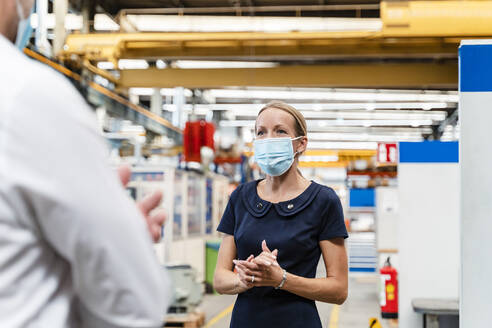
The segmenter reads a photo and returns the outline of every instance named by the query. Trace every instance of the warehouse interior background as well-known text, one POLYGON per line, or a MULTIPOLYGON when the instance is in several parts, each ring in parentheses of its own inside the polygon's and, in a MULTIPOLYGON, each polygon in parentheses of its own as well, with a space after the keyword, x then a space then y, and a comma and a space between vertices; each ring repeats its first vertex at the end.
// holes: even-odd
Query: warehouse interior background
POLYGON ((474 308, 486 309, 491 300, 482 297, 488 289, 470 288, 468 298, 463 298, 462 286, 475 278, 472 271, 463 271, 466 257, 469 270, 482 264, 489 273, 486 237, 477 234, 491 225, 483 219, 491 205, 473 199, 487 199, 490 176, 486 125, 490 103, 469 101, 469 106, 479 106, 467 122, 459 87, 459 45, 468 40, 483 42, 492 36, 492 1, 273 0, 37 0, 31 19, 32 35, 24 54, 52 67, 72 82, 95 111, 102 135, 108 140, 111 165, 132 164, 132 179, 127 191, 137 200, 158 187, 164 191, 163 207, 168 213, 162 240, 155 245, 156 257, 169 270, 174 282, 174 300, 169 314, 163 313, 163 322, 190 327, 228 327, 234 296, 215 294, 212 284, 220 236, 216 229, 232 190, 239 184, 263 177, 253 158, 254 121, 260 108, 271 100, 283 100, 300 110, 307 120, 309 144, 299 163, 304 176, 333 188, 342 201, 349 237, 346 241, 349 259, 349 297, 343 305, 317 304, 323 327, 479 327, 474 308), (386 285, 387 274, 382 274, 387 258, 399 274, 395 293, 386 285), (381 318, 381 304, 397 299, 398 319, 381 318), (481 174, 466 191, 470 201, 463 203, 463 182, 471 170, 481 174), (465 207, 482 205, 480 213, 465 207), (463 152, 465 145, 476 146, 473 151, 463 152))

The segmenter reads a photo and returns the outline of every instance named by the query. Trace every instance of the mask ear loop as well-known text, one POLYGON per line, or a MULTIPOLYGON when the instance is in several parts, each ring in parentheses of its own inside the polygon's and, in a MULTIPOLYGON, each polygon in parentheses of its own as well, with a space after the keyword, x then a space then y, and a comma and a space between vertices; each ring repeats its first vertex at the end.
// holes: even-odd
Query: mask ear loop
POLYGON ((27 18, 26 16, 25 18, 24 10, 21 3, 20 4, 19 0, 15 0, 16 4, 16 8, 19 20, 21 21, 27 18))
MULTIPOLYGON (((306 136, 298 136, 300 137, 293 138, 290 140, 294 141, 302 138, 306 136)), ((294 159, 296 156, 297 155, 301 153, 297 151, 295 152, 294 153, 294 159)))

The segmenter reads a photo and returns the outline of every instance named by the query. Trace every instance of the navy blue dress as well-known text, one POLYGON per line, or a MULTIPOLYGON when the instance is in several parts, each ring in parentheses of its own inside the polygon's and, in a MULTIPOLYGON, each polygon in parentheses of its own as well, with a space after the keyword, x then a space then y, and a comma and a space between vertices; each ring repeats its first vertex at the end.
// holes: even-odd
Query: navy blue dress
MULTIPOLYGON (((271 203, 260 198, 257 193, 257 185, 259 181, 254 181, 239 186, 232 194, 217 230, 233 236, 236 244, 238 259, 245 259, 252 254, 256 256, 261 253, 261 241, 266 240, 270 250, 279 249, 277 260, 283 269, 292 274, 308 278, 314 278, 321 253, 319 241, 339 237, 348 238, 343 216, 343 211, 339 198, 331 188, 312 182, 304 192, 293 200, 277 203, 271 203)), ((272 287, 255 287, 238 295, 232 315, 230 328, 259 327, 322 327, 314 301, 304 298, 283 290, 276 290, 272 287)))

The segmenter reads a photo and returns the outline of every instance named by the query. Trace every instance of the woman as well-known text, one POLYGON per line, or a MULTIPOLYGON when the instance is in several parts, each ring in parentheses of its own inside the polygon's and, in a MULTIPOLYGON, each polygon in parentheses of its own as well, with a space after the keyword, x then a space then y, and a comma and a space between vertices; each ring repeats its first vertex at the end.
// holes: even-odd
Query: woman
POLYGON ((261 109, 256 121, 254 146, 255 160, 266 175, 266 179, 240 185, 232 194, 217 231, 225 233, 220 247, 214 279, 214 288, 221 294, 238 294, 232 315, 230 327, 322 327, 314 301, 342 304, 347 296, 347 260, 344 239, 348 237, 343 218, 343 210, 339 199, 332 189, 305 179, 298 170, 299 157, 307 148, 307 132, 306 123, 301 113, 294 108, 282 102, 271 102, 261 109), (326 266, 327 278, 314 278, 321 253, 326 266))

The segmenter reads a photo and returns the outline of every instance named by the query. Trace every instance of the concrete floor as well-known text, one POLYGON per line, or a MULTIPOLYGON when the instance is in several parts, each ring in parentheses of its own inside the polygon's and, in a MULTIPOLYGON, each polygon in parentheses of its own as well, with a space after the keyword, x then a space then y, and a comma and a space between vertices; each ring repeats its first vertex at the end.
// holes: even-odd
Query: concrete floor
MULTIPOLYGON (((376 316, 381 322, 383 328, 393 328, 398 327, 397 323, 386 320, 381 320, 378 298, 378 286, 379 280, 378 275, 372 274, 355 274, 350 276, 349 289, 349 295, 345 303, 338 308, 340 309, 334 309, 334 305, 325 303, 317 303, 319 313, 324 328, 360 328, 369 327, 369 319, 376 316)), ((206 327, 221 328, 228 328, 231 316, 230 307, 234 302, 237 296, 223 295, 206 295, 202 303, 201 308, 206 314, 206 327)), ((322 272, 322 266, 318 273, 318 277, 322 272)))

